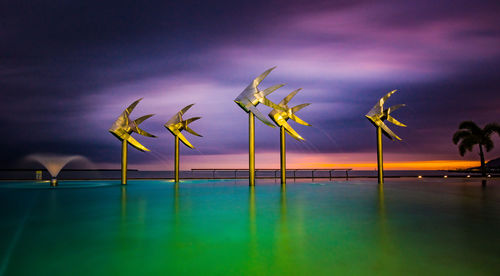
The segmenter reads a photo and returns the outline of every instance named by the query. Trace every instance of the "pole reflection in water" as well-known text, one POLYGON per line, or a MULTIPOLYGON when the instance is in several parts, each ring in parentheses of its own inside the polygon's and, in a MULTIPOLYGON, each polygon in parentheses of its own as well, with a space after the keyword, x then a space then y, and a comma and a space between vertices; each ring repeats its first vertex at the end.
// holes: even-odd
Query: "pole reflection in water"
POLYGON ((384 270, 384 273, 393 273, 398 274, 403 272, 399 266, 398 262, 399 258, 397 258, 397 250, 394 242, 390 235, 390 231, 388 223, 386 204, 383 183, 377 187, 378 194, 377 207, 378 217, 377 222, 379 230, 378 241, 379 245, 378 262, 378 266, 385 269, 388 267, 390 267, 395 270, 387 271, 384 270))
POLYGON ((286 186, 281 186, 280 201, 280 208, 281 220, 282 222, 286 222, 286 186))
POLYGON ((173 192, 174 198, 174 208, 175 218, 177 222, 177 220, 179 209, 179 182, 175 182, 174 185, 174 194, 173 192))
POLYGON ((126 207, 127 195, 127 191, 125 186, 122 186, 121 189, 121 217, 122 223, 125 220, 126 216, 126 207))
MULTIPOLYGON (((249 228, 248 252, 247 271, 249 275, 261 275, 266 274, 266 265, 262 265, 269 262, 269 259, 266 257, 268 252, 269 248, 259 248, 259 242, 262 237, 262 233, 258 230, 257 217, 256 194, 255 186, 249 186, 249 228)), ((264 236, 268 229, 265 229, 265 227, 261 227, 261 231, 265 231, 264 236)))
POLYGON ((134 254, 133 252, 143 251, 145 246, 144 242, 147 235, 146 228, 147 200, 142 197, 136 197, 137 195, 133 193, 131 195, 127 189, 131 187, 123 186, 120 191, 120 222, 118 232, 116 236, 118 246, 121 257, 125 259, 134 254))
POLYGON ((257 245, 257 236, 256 238, 257 232, 256 220, 255 199, 255 186, 249 186, 249 224, 250 240, 252 256, 257 255, 256 253, 257 245))
POLYGON ((277 269, 283 271, 287 271, 287 264, 290 260, 290 258, 294 256, 296 252, 293 251, 292 241, 290 237, 289 226, 287 222, 287 204, 286 189, 286 185, 281 185, 281 188, 279 202, 279 219, 276 224, 276 232, 275 237, 276 249, 275 262, 277 269))

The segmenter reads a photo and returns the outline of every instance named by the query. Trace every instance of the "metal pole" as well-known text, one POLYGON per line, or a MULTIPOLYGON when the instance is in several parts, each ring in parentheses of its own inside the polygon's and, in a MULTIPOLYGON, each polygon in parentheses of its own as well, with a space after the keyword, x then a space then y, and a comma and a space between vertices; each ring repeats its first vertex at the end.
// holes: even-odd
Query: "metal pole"
POLYGON ((127 183, 127 147, 128 143, 127 140, 122 140, 122 150, 121 169, 121 183, 122 185, 126 185, 127 183))
POLYGON ((179 181, 179 138, 180 137, 176 136, 175 141, 175 161, 174 170, 175 170, 174 174, 175 182, 178 183, 179 181))
POLYGON ((382 131, 381 127, 377 127, 377 155, 378 175, 378 184, 382 186, 384 181, 383 172, 383 161, 382 142, 382 131))
POLYGON ((286 134, 284 126, 280 126, 280 159, 281 179, 281 185, 286 185, 286 138, 286 134))
POLYGON ((249 186, 255 186, 255 125, 254 114, 251 112, 249 112, 249 186))

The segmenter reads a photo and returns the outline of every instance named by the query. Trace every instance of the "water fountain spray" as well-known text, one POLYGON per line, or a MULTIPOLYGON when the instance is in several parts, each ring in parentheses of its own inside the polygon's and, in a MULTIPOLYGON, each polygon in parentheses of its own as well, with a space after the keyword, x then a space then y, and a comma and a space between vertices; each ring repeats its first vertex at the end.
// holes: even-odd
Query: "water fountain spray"
POLYGON ((51 176, 50 185, 55 188, 58 184, 57 177, 61 170, 70 162, 76 160, 88 160, 84 157, 79 155, 66 155, 44 154, 33 154, 27 156, 25 159, 35 161, 43 165, 47 170, 51 176))

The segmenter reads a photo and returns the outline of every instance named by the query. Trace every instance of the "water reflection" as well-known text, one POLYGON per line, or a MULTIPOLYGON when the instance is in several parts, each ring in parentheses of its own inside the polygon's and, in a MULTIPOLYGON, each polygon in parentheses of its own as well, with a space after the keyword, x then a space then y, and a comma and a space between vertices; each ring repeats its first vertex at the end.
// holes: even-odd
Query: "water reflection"
POLYGON ((287 201, 286 186, 282 185, 281 188, 279 202, 279 219, 277 222, 275 237, 276 249, 275 262, 279 269, 277 270, 286 271, 286 265, 293 252, 292 240, 290 239, 292 229, 289 229, 290 225, 287 220, 287 201))
POLYGON ((177 182, 175 182, 173 188, 174 186, 174 193, 173 191, 174 201, 173 199, 174 205, 174 211, 175 217, 177 220, 177 216, 179 211, 179 183, 177 182))
POLYGON ((397 252, 393 238, 391 234, 387 212, 385 196, 383 185, 379 185, 377 189, 377 198, 378 196, 377 205, 377 211, 378 215, 377 217, 378 231, 374 231, 374 233, 378 233, 378 246, 379 250, 378 254, 378 261, 377 267, 383 268, 384 270, 388 268, 395 269, 390 271, 385 271, 385 273, 401 273, 398 264, 398 258, 396 252, 397 252))
POLYGON ((250 245, 250 256, 253 260, 254 259, 256 258, 258 254, 257 245, 257 233, 256 216, 255 195, 255 186, 250 186, 249 189, 249 223, 250 245))
POLYGON ((122 222, 124 221, 126 217, 126 213, 127 197, 127 192, 126 187, 122 186, 121 189, 121 198, 120 202, 121 210, 121 218, 122 222))

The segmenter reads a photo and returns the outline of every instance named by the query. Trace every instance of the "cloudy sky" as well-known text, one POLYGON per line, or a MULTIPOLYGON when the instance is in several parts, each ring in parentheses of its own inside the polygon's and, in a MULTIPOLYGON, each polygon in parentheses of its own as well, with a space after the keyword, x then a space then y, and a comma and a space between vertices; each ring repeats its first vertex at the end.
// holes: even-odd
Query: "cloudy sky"
MULTIPOLYGON (((477 151, 460 157, 450 138, 462 120, 473 120, 481 126, 491 122, 500 123, 500 2, 496 1, 249 1, 1 1, 0 6, 0 122, 2 126, 0 165, 5 168, 22 166, 21 158, 32 153, 52 153, 84 155, 101 168, 119 168, 121 144, 108 130, 119 114, 135 99, 144 98, 132 114, 132 119, 152 112, 156 115, 142 124, 143 129, 155 134, 158 138, 134 136, 152 152, 145 153, 129 149, 129 163, 132 168, 160 170, 173 168, 173 137, 162 125, 185 105, 196 103, 186 115, 204 117, 190 126, 205 137, 185 136, 196 146, 195 150, 181 148, 181 169, 247 167, 247 115, 233 101, 252 79, 273 65, 278 67, 261 83, 262 88, 281 83, 287 84, 269 96, 276 103, 294 89, 303 88, 290 104, 312 103, 297 115, 314 126, 306 127, 290 122, 307 141, 287 140, 289 167, 350 167, 373 170, 376 162, 375 128, 363 117, 381 96, 393 89, 399 89, 389 100, 388 105, 406 103, 407 107, 398 110, 394 116, 409 127, 389 126, 404 140, 400 142, 384 141, 385 162, 389 168, 452 168, 469 165, 478 159, 477 151)), ((257 168, 279 167, 279 131, 256 121, 257 168)), ((500 157, 500 138, 495 136, 496 149, 486 155, 487 159, 500 157)), ((258 106, 265 115, 271 111, 268 107, 258 106)))

